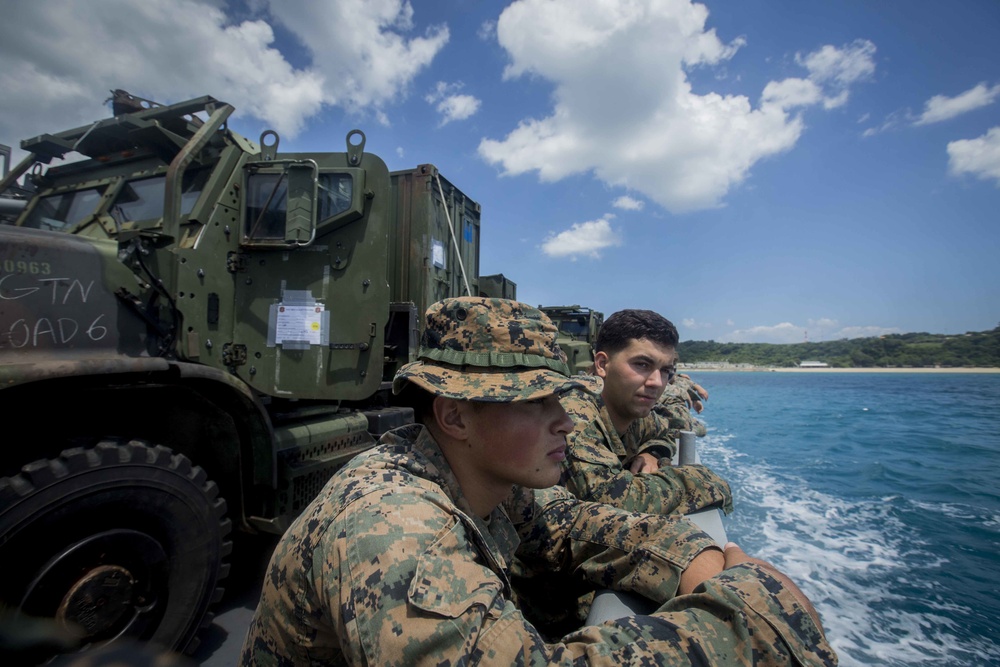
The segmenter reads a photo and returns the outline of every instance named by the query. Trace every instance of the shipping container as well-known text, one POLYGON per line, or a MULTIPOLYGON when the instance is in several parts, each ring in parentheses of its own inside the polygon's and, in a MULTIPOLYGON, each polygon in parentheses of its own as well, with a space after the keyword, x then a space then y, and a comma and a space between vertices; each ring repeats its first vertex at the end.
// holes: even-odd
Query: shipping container
POLYGON ((389 281, 392 302, 415 301, 417 315, 421 318, 429 305, 449 296, 479 293, 480 205, 440 175, 435 165, 424 164, 412 169, 390 173, 393 193, 390 218, 395 226, 394 238, 390 238, 389 281))

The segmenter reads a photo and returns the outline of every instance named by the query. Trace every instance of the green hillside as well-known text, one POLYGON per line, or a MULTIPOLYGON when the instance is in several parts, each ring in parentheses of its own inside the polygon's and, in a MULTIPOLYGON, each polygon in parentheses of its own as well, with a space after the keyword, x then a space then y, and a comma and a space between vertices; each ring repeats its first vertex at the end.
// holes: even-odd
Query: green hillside
POLYGON ((793 367, 802 361, 821 361, 833 367, 1000 367, 1000 326, 990 331, 950 335, 919 333, 895 334, 878 337, 792 344, 738 343, 720 343, 713 341, 683 341, 677 348, 683 363, 711 362, 723 362, 773 367, 793 367))

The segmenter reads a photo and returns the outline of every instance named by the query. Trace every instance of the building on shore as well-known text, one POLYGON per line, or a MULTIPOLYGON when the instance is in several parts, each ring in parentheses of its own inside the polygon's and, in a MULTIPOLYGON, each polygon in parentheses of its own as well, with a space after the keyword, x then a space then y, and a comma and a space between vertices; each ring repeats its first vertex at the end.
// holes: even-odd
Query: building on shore
POLYGON ((680 362, 676 365, 679 371, 703 370, 732 371, 749 371, 762 370, 762 368, 750 363, 731 363, 727 361, 699 361, 695 362, 680 362))

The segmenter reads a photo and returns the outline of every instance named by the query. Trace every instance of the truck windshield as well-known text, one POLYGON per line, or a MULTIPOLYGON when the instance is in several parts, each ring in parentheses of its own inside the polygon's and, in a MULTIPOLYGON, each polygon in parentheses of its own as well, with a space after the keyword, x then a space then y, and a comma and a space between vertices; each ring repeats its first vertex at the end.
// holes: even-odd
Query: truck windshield
MULTIPOLYGON (((166 175, 127 181, 117 195, 109 211, 112 217, 120 224, 135 221, 158 219, 163 217, 166 175)), ((185 215, 190 213, 199 197, 211 170, 204 169, 185 172, 182 183, 181 206, 180 215, 185 215)))
POLYGON ((23 224, 24 227, 58 231, 73 227, 85 218, 94 213, 101 198, 101 191, 97 187, 81 190, 45 196, 39 200, 23 224))
POLYGON ((581 317, 581 318, 560 321, 558 327, 560 332, 574 337, 577 336, 581 336, 585 337, 589 332, 589 328, 586 319, 581 317))

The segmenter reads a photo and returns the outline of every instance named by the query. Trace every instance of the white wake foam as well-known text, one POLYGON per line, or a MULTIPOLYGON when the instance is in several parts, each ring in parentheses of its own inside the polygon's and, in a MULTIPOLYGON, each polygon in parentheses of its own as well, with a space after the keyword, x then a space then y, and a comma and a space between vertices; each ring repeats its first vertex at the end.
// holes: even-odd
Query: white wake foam
MULTIPOLYGON (((969 640, 954 619, 974 612, 940 602, 929 584, 921 584, 921 574, 947 566, 947 559, 933 552, 930 545, 915 540, 897 516, 899 506, 909 502, 897 496, 851 501, 812 490, 804 480, 760 462, 728 446, 733 436, 709 432, 708 436, 699 440, 700 459, 729 480, 735 494, 736 512, 725 520, 728 535, 749 553, 774 563, 800 586, 819 611, 830 640, 845 667, 879 665, 896 666, 1000 664, 1000 647, 990 639, 969 640), (898 590, 919 591, 919 599, 903 597, 898 590)), ((935 511, 958 513, 966 508, 936 506, 935 511)))

